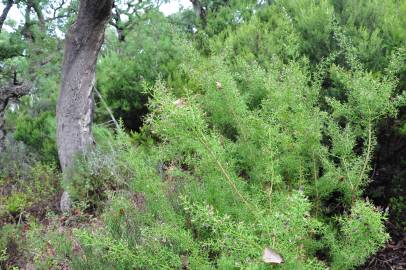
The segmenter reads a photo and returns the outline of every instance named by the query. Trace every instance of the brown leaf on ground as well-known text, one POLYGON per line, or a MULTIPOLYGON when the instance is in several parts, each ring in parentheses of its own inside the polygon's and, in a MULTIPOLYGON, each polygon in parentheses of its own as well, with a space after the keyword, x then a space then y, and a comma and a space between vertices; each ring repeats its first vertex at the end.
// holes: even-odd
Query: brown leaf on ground
POLYGON ((266 247, 263 252, 263 256, 262 258, 265 263, 280 264, 284 262, 284 261, 281 255, 274 250, 267 247, 266 247))
POLYGON ((144 194, 140 192, 135 192, 133 193, 132 194, 132 200, 134 205, 138 210, 143 211, 145 210, 146 204, 146 199, 144 194))
POLYGON ((172 103, 176 106, 176 107, 181 108, 185 106, 186 105, 186 101, 183 99, 177 99, 177 100, 172 103))
POLYGON ((184 255, 181 257, 182 263, 182 269, 184 270, 188 270, 189 268, 189 263, 188 256, 184 255))
POLYGON ((365 264, 357 269, 360 270, 402 270, 406 269, 406 233, 404 238, 399 239, 397 242, 392 240, 385 247, 369 258, 365 264))

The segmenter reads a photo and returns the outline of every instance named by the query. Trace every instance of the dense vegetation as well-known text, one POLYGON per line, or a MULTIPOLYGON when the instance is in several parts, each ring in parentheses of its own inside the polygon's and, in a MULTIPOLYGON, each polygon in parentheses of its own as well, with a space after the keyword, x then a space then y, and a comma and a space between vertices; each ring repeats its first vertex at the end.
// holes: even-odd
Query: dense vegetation
MULTIPOLYGON (((97 67, 95 122, 93 127, 96 145, 77 158, 75 168, 68 179, 61 174, 55 140, 55 107, 60 85, 60 69, 63 50, 63 34, 76 17, 77 1, 59 7, 55 1, 35 1, 49 20, 29 11, 22 25, 8 19, 9 30, 0 32, 0 83, 5 86, 9 81, 29 79, 33 84, 31 93, 8 106, 5 117, 6 141, 0 156, 0 269, 116 269, 355 269, 386 244, 390 237, 384 224, 389 220, 399 232, 406 228, 405 167, 406 116, 404 91, 406 82, 406 2, 399 0, 353 0, 203 1, 204 14, 183 10, 165 17, 155 3, 146 1, 132 10, 125 22, 119 21, 108 27, 97 67), (62 189, 68 190, 75 202, 70 213, 61 213, 58 204, 62 189), (283 263, 268 263, 262 256, 267 248, 283 257, 283 263), (382 164, 390 164, 390 172, 385 171, 382 164), (111 114, 120 122, 115 126, 111 114)), ((31 1, 19 1, 19 8, 23 11, 31 1)))

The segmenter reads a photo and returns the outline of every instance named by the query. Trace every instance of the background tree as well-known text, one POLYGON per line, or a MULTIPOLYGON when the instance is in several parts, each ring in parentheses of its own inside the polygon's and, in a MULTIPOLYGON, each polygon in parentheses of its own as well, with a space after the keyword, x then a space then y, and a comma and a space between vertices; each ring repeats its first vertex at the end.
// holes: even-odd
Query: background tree
MULTIPOLYGON (((147 104, 149 96, 147 92, 147 88, 154 84, 158 78, 165 80, 173 87, 181 92, 181 80, 178 68, 181 62, 183 53, 181 49, 176 46, 178 40, 183 38, 181 33, 175 29, 168 19, 161 13, 157 10, 150 10, 149 12, 133 19, 132 23, 136 25, 136 29, 127 28, 126 42, 118 42, 114 32, 108 31, 106 36, 105 49, 102 53, 98 66, 97 88, 105 98, 108 105, 112 110, 116 118, 123 120, 124 127, 129 130, 135 131, 139 131, 143 124, 143 120, 148 111, 147 104)), ((97 111, 98 120, 102 122, 107 122, 110 118, 102 106, 97 111)))
POLYGON ((134 28, 140 20, 141 16, 146 14, 150 11, 158 8, 164 1, 154 0, 139 1, 129 0, 120 0, 114 2, 114 6, 112 11, 112 15, 111 19, 109 23, 116 29, 117 33, 118 40, 121 42, 125 41, 126 34, 134 28))

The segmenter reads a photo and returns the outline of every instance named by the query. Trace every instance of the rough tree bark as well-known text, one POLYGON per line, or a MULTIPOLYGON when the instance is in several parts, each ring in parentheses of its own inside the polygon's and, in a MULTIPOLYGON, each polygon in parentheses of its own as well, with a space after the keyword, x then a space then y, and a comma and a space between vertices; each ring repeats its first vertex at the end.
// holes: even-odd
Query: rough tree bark
POLYGON ((12 7, 14 3, 14 0, 8 0, 4 9, 3 10, 1 15, 0 16, 0 33, 2 30, 2 28, 5 21, 9 12, 12 7))
MULTIPOLYGON (((57 140, 59 157, 62 170, 69 181, 69 171, 73 166, 75 156, 79 153, 83 153, 89 146, 93 144, 92 127, 93 97, 92 91, 95 81, 95 72, 97 57, 103 42, 105 27, 111 15, 111 11, 113 6, 113 0, 81 0, 77 19, 70 29, 65 42, 65 48, 62 75, 61 90, 57 105, 57 140)), ((70 203, 69 194, 65 191, 61 199, 61 210, 66 211, 70 209, 70 203)))
POLYGON ((31 85, 28 83, 17 84, 15 81, 14 83, 7 86, 3 87, 0 88, 0 154, 3 152, 5 136, 4 123, 5 123, 4 118, 5 111, 8 104, 11 99, 18 99, 23 96, 28 94, 29 93, 31 89, 31 85))
POLYGON ((204 24, 206 20, 206 8, 203 6, 201 1, 199 0, 190 0, 191 4, 192 2, 193 9, 197 17, 199 17, 201 19, 204 24))

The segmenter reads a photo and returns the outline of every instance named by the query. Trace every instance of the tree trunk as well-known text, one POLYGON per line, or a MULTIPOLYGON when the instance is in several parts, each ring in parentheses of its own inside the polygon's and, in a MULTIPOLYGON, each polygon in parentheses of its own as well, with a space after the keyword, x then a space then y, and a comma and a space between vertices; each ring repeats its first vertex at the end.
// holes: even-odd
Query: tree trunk
MULTIPOLYGON (((65 43, 65 50, 62 71, 62 75, 61 90, 57 106, 57 137, 58 151, 61 167, 68 180, 70 178, 65 174, 73 167, 74 159, 76 155, 84 152, 89 146, 93 144, 92 129, 93 95, 92 91, 95 81, 95 72, 97 57, 103 42, 105 27, 110 17, 113 4, 113 0, 81 0, 77 20, 70 28, 65 43)), ((61 200, 61 211, 69 210, 70 206, 69 194, 65 192, 61 200)))
POLYGON ((2 30, 2 28, 5 21, 10 10, 14 3, 14 0, 8 0, 6 5, 0 16, 0 33, 2 30))
POLYGON ((205 8, 202 4, 200 0, 190 0, 191 4, 192 2, 193 9, 197 17, 201 19, 204 25, 206 22, 206 12, 207 12, 205 8))

